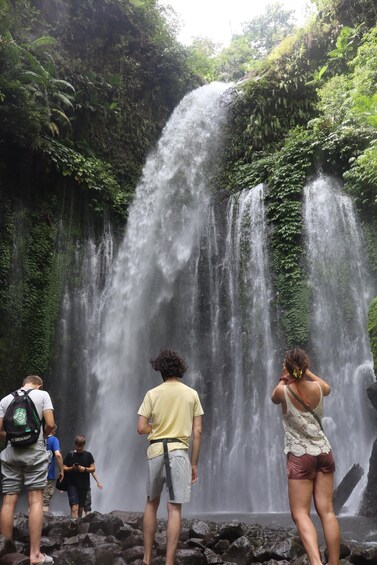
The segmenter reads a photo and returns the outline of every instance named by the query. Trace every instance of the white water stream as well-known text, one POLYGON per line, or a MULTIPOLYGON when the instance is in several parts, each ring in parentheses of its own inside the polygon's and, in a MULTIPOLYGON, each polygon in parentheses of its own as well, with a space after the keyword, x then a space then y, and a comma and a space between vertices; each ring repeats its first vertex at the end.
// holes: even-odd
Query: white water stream
MULTIPOLYGON (((100 476, 109 485, 105 497, 100 497, 106 510, 117 507, 140 508, 145 497, 144 477, 146 440, 136 436, 137 410, 147 389, 160 383, 160 376, 152 371, 148 361, 163 346, 175 347, 185 354, 190 336, 181 330, 186 326, 191 328, 190 310, 194 289, 191 278, 193 251, 199 249, 201 237, 206 227, 211 193, 210 188, 211 173, 215 168, 221 145, 222 126, 227 112, 225 92, 230 86, 216 83, 204 87, 186 96, 171 117, 154 152, 148 158, 130 210, 126 233, 115 264, 113 276, 106 291, 106 306, 98 352, 93 369, 99 382, 98 401, 100 416, 94 427, 92 443, 100 476), (176 290, 183 287, 187 289, 183 293, 176 290)), ((186 382, 195 378, 193 369, 186 382)), ((200 379, 205 378, 205 367, 202 374, 196 376, 200 379)), ((188 358, 189 365, 193 368, 192 359, 188 358)))
MULTIPOLYGON (((173 113, 154 152, 148 158, 130 210, 125 235, 112 266, 112 274, 106 259, 107 284, 101 295, 99 284, 91 285, 90 276, 96 278, 99 248, 88 245, 87 277, 82 286, 82 294, 66 295, 65 339, 69 340, 69 326, 78 324, 89 363, 82 363, 83 381, 97 387, 95 417, 88 431, 88 449, 94 453, 98 475, 105 486, 101 493, 95 493, 94 508, 104 512, 116 509, 142 510, 145 502, 145 464, 146 438, 136 434, 137 411, 146 391, 161 382, 159 374, 150 369, 149 360, 163 345, 175 348, 188 360, 189 370, 183 381, 199 391, 205 412, 203 443, 198 482, 187 512, 280 512, 288 510, 280 410, 270 402, 270 394, 279 374, 284 345, 274 306, 264 200, 266 189, 262 184, 226 199, 213 195, 213 176, 221 156, 223 127, 227 117, 227 85, 211 84, 188 95, 173 113)), ((372 436, 372 414, 364 390, 372 378, 371 359, 366 328, 366 311, 371 292, 360 233, 351 200, 340 192, 333 180, 321 177, 305 188, 304 217, 313 306, 310 340, 314 370, 329 380, 334 390, 326 405, 325 425, 336 454, 339 480, 355 461, 367 468, 372 436)), ((361 490, 351 499, 350 510, 356 511, 361 490)), ((63 348, 62 362, 68 366, 71 353, 63 348)))
MULTIPOLYGON (((366 265, 365 248, 351 198, 342 193, 335 180, 326 176, 321 176, 305 188, 304 215, 307 237, 307 249, 313 305, 311 331, 311 339, 316 370, 332 385, 332 393, 326 401, 326 412, 329 416, 324 419, 324 426, 329 435, 336 459, 338 480, 342 478, 354 463, 359 463, 364 469, 366 477, 374 432, 375 413, 366 395, 366 387, 374 381, 372 362, 367 330, 367 308, 373 293, 366 265)), ((360 486, 354 493, 347 505, 350 512, 356 512, 361 501, 360 486)))

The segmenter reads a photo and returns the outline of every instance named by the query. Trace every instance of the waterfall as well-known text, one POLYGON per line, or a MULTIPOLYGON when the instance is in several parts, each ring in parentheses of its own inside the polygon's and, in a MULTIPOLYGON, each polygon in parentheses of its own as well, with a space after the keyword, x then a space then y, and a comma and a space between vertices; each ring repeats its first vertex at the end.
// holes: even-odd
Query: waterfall
MULTIPOLYGON (((142 508, 144 501, 145 438, 136 437, 137 409, 147 389, 161 382, 148 366, 148 359, 163 344, 171 344, 186 356, 190 367, 186 382, 198 390, 205 410, 203 443, 199 482, 193 490, 192 506, 197 511, 235 510, 248 512, 284 510, 287 502, 277 495, 285 483, 280 420, 269 398, 279 369, 272 329, 272 294, 269 272, 263 184, 230 198, 225 209, 223 204, 209 199, 205 186, 177 185, 166 180, 166 170, 177 177, 175 166, 182 169, 181 146, 177 155, 167 150, 161 163, 161 151, 168 142, 176 147, 176 123, 173 138, 167 137, 147 164, 135 203, 132 207, 128 229, 116 263, 113 278, 106 293, 106 312, 96 366, 97 376, 100 382, 98 410, 104 414, 95 425, 91 441, 99 474, 108 485, 106 498, 98 495, 95 506, 108 510, 117 507, 142 508), (160 208, 148 206, 146 191, 156 203, 163 199, 165 216, 172 217, 172 225, 162 225, 160 208), (195 233, 187 232, 185 221, 200 214, 195 233), (168 208, 165 203, 167 189, 172 191, 168 208), (151 183, 156 192, 163 190, 165 197, 152 191, 151 183), (162 178, 157 178, 156 169, 162 172, 162 178), (184 198, 184 206, 175 207, 184 198), (169 157, 169 166, 163 162, 169 157)), ((214 134, 205 136, 211 147, 200 145, 200 152, 212 151, 214 134)), ((193 176, 181 170, 179 178, 193 176)), ((215 98, 217 113, 221 99, 215 98)), ((179 121, 188 117, 180 112, 179 121)), ((172 128, 168 126, 168 135, 172 136, 172 128)), ((182 138, 183 147, 189 142, 182 138)))
MULTIPOLYGON (((94 376, 97 386, 96 416, 88 435, 88 448, 94 453, 98 474, 105 486, 103 493, 94 493, 94 507, 102 511, 119 509, 142 510, 145 500, 146 438, 136 435, 137 411, 147 390, 161 383, 161 377, 150 368, 149 360, 163 345, 177 349, 186 359, 190 368, 183 381, 198 390, 205 411, 202 451, 199 467, 199 483, 194 486, 189 512, 267 512, 288 510, 282 432, 279 409, 270 402, 270 395, 279 374, 283 347, 274 305, 268 249, 269 231, 265 218, 265 186, 259 185, 225 199, 213 189, 211 171, 216 171, 221 150, 223 126, 227 115, 227 85, 213 84, 201 88, 185 97, 170 119, 155 150, 148 158, 131 207, 126 231, 104 291, 98 300, 101 322, 96 321, 95 345, 88 374, 94 376)), ((307 241, 306 251, 313 302, 310 344, 314 369, 333 385, 333 392, 326 404, 327 414, 324 422, 334 449, 340 480, 354 462, 362 463, 366 471, 372 436, 370 413, 364 387, 372 380, 372 368, 366 328, 366 310, 371 291, 364 261, 362 240, 351 201, 328 179, 321 177, 305 188, 304 219, 307 241)), ((356 510, 356 502, 351 502, 351 509, 356 510)))
MULTIPOLYGON (((313 370, 328 381, 332 387, 332 392, 326 403, 327 416, 323 422, 331 441, 337 464, 337 480, 341 479, 354 463, 360 463, 367 474, 374 425, 374 415, 366 394, 366 386, 373 382, 373 370, 367 330, 367 307, 373 294, 367 269, 363 242, 351 198, 341 192, 340 188, 334 180, 325 176, 321 176, 305 188, 304 216, 307 239, 307 256, 309 268, 309 277, 313 305, 311 331, 311 341, 314 363, 313 370)), ((356 512, 360 499, 360 489, 355 492, 349 503, 350 511, 356 512)))
POLYGON ((114 252, 114 241, 110 226, 106 223, 101 237, 97 238, 90 235, 83 241, 67 241, 65 230, 61 229, 61 241, 57 243, 63 247, 69 245, 74 249, 70 267, 70 275, 65 284, 62 305, 62 312, 58 327, 59 361, 54 371, 55 378, 51 390, 54 400, 59 405, 58 418, 58 436, 64 447, 63 456, 73 447, 74 435, 87 433, 87 423, 89 419, 86 409, 91 407, 96 393, 95 386, 91 371, 91 363, 98 346, 103 290, 105 282, 110 276, 114 252), (77 414, 77 405, 81 408, 77 414))
POLYGON ((285 483, 281 427, 276 407, 271 403, 270 396, 279 370, 276 338, 273 334, 272 293, 267 247, 268 237, 264 204, 264 185, 260 185, 250 190, 245 190, 229 199, 225 219, 212 217, 208 232, 209 277, 208 290, 211 296, 210 329, 207 359, 211 369, 211 381, 207 383, 206 404, 205 425, 211 433, 204 437, 201 470, 203 486, 200 498, 202 509, 217 511, 265 512, 283 510, 287 502, 278 495, 285 483), (225 228, 222 249, 216 241, 222 240, 217 232, 222 224, 225 228), (216 268, 212 267, 216 258, 216 268))
POLYGON ((187 95, 176 109, 164 130, 155 150, 148 158, 130 210, 126 233, 114 266, 114 272, 104 297, 105 304, 99 347, 92 369, 98 379, 98 416, 91 432, 90 446, 94 453, 99 474, 106 486, 106 495, 97 499, 98 508, 109 510, 119 507, 141 509, 145 498, 144 478, 146 439, 136 435, 137 411, 146 390, 161 383, 161 376, 153 372, 148 361, 163 345, 175 348, 187 357, 192 371, 185 381, 189 385, 203 378, 201 373, 195 371, 188 347, 196 320, 190 319, 192 303, 195 299, 193 252, 200 247, 201 237, 206 226, 210 201, 211 171, 215 170, 221 146, 222 128, 227 112, 225 91, 229 89, 229 85, 214 83, 187 95))

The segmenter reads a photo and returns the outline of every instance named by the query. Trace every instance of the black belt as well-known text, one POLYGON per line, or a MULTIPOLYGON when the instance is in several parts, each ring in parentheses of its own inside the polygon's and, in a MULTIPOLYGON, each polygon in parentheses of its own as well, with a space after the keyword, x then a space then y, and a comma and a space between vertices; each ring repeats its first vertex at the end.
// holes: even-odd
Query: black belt
POLYGON ((177 438, 161 438, 163 439, 150 440, 149 443, 152 444, 159 443, 163 443, 164 457, 164 463, 166 471, 166 481, 169 492, 170 501, 175 499, 171 476, 171 471, 169 457, 169 453, 167 443, 185 443, 177 438))

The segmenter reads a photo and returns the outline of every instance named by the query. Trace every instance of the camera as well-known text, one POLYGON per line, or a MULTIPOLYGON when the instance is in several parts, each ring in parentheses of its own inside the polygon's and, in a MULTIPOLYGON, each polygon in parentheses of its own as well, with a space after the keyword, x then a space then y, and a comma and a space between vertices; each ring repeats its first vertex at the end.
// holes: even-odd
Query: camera
POLYGON ((78 463, 74 463, 73 462, 72 467, 75 468, 79 467, 79 464, 78 463))

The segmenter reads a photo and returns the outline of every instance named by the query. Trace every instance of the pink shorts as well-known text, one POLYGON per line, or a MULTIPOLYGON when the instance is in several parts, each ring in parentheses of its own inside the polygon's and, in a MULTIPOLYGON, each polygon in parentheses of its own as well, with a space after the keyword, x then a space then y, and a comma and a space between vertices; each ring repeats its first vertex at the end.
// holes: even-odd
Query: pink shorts
POLYGON ((287 475, 288 479, 296 479, 294 480, 306 479, 313 480, 318 472, 327 473, 333 473, 335 470, 335 462, 331 450, 329 454, 323 453, 317 456, 306 454, 300 456, 296 456, 292 453, 287 453, 287 475))

